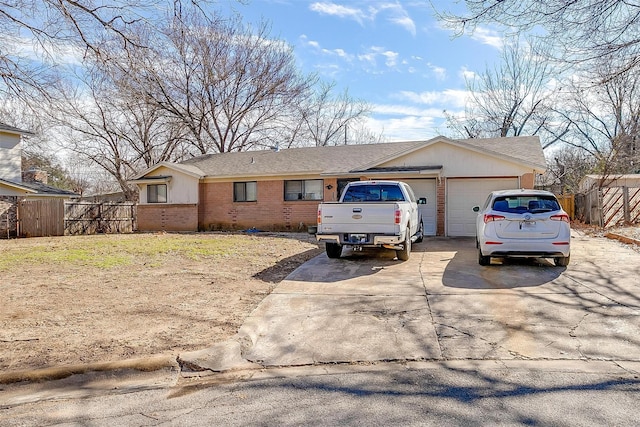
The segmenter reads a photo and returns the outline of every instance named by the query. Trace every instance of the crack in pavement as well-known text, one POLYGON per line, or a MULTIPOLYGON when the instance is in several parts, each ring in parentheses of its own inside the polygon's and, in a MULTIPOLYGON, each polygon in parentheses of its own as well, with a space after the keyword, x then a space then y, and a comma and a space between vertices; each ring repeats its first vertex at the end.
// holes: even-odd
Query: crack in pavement
POLYGON ((439 354, 439 358, 443 360, 444 354, 441 342, 441 339, 438 333, 435 320, 429 299, 428 294, 425 278, 423 272, 423 265, 425 260, 426 252, 423 252, 419 264, 419 272, 420 278, 424 291, 424 295, 427 305, 427 307, 436 338, 439 354))

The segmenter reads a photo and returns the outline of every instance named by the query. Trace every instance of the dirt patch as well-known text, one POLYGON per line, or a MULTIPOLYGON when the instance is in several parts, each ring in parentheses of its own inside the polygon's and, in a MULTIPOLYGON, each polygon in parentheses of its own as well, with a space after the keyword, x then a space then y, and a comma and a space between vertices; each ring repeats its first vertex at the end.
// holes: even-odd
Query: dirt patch
POLYGON ((196 234, 146 234, 0 240, 0 287, 2 298, 0 317, 0 371, 9 371, 86 363, 113 361, 152 355, 171 354, 205 348, 235 335, 244 320, 266 295, 297 266, 322 252, 312 235, 298 233, 269 233, 241 234, 200 233, 196 234))

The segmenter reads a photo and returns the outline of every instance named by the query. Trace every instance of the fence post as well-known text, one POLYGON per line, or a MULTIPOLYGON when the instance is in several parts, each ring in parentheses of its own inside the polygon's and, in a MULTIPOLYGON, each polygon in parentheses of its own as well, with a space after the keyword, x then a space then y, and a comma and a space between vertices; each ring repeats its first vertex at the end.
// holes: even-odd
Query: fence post
POLYGON ((627 186, 623 186, 622 191, 623 189, 623 215, 625 224, 629 224, 630 222, 630 208, 629 189, 627 186))

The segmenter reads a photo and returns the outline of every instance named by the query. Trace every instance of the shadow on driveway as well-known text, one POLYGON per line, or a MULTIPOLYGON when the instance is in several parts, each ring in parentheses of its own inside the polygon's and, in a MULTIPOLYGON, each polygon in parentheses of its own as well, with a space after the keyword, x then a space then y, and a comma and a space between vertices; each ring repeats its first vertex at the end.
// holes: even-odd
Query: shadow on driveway
POLYGON ((477 251, 474 238, 435 238, 431 245, 427 244, 425 251, 443 251, 455 254, 447 264, 443 276, 442 283, 445 287, 475 289, 508 289, 541 286, 556 279, 567 269, 564 267, 556 267, 548 259, 531 258, 493 259, 491 266, 479 266, 477 259, 477 251))

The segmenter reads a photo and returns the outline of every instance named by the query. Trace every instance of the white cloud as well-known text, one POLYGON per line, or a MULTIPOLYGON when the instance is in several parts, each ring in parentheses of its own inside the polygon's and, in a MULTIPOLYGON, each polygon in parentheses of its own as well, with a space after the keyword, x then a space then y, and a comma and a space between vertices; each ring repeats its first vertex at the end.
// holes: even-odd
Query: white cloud
POLYGON ((348 18, 354 20, 362 25, 363 20, 367 18, 362 10, 357 8, 349 7, 330 2, 316 2, 309 6, 310 10, 322 14, 344 18, 348 18))
POLYGON ((399 17, 391 18, 390 21, 394 23, 399 25, 404 28, 414 36, 416 35, 416 26, 414 21, 408 16, 403 16, 399 17))
POLYGON ((427 65, 434 75, 435 75, 436 79, 441 81, 445 80, 447 76, 447 72, 446 68, 439 66, 434 65, 430 63, 427 63, 427 65))
POLYGON ((487 28, 481 27, 477 27, 471 35, 471 38, 484 44, 494 47, 498 49, 502 49, 504 45, 504 40, 502 36, 497 32, 493 30, 487 28))
POLYGON ((474 71, 470 70, 466 67, 462 67, 459 72, 460 77, 464 79, 465 81, 469 80, 469 81, 474 79, 479 75, 474 71))
POLYGON ((400 100, 420 105, 437 105, 440 110, 448 108, 464 108, 468 98, 468 92, 464 90, 448 89, 442 91, 419 92, 403 91, 396 93, 393 97, 400 100))
POLYGON ((369 48, 368 52, 361 54, 357 56, 359 60, 368 64, 375 68, 377 65, 377 59, 380 57, 384 58, 385 65, 389 68, 395 68, 398 64, 399 53, 394 51, 388 50, 382 47, 378 46, 373 46, 369 48))
POLYGON ((382 56, 386 58, 385 63, 386 66, 391 68, 395 67, 397 63, 397 59, 399 55, 397 52, 389 51, 385 51, 381 53, 382 56))
POLYGON ((328 49, 321 47, 320 43, 316 41, 312 40, 308 40, 307 35, 302 35, 300 38, 302 44, 306 46, 311 48, 317 52, 321 53, 326 56, 333 57, 338 57, 345 60, 349 62, 353 60, 354 56, 350 54, 343 49, 339 48, 333 49, 328 49))
POLYGON ((425 140, 438 135, 437 127, 441 121, 436 117, 428 114, 420 115, 397 116, 391 117, 379 116, 374 113, 366 120, 365 125, 376 134, 383 134, 386 140, 391 141, 425 140))
POLYGON ((364 54, 360 54, 357 56, 360 61, 366 62, 374 66, 376 65, 376 53, 371 52, 364 54))
POLYGON ((416 35, 416 25, 414 21, 403 7, 398 3, 387 2, 378 4, 362 3, 367 5, 366 10, 362 8, 342 5, 332 2, 314 2, 308 7, 311 11, 326 15, 347 19, 351 19, 363 26, 366 21, 373 22, 381 12, 389 12, 390 16, 386 19, 390 22, 403 28, 414 36, 416 35))
POLYGON ((78 65, 82 63, 83 59, 83 51, 75 47, 70 44, 66 44, 62 41, 55 43, 46 40, 43 44, 37 43, 32 39, 21 37, 23 38, 14 38, 12 46, 8 46, 12 51, 17 52, 22 56, 36 62, 48 63, 52 63, 56 65, 78 65))

